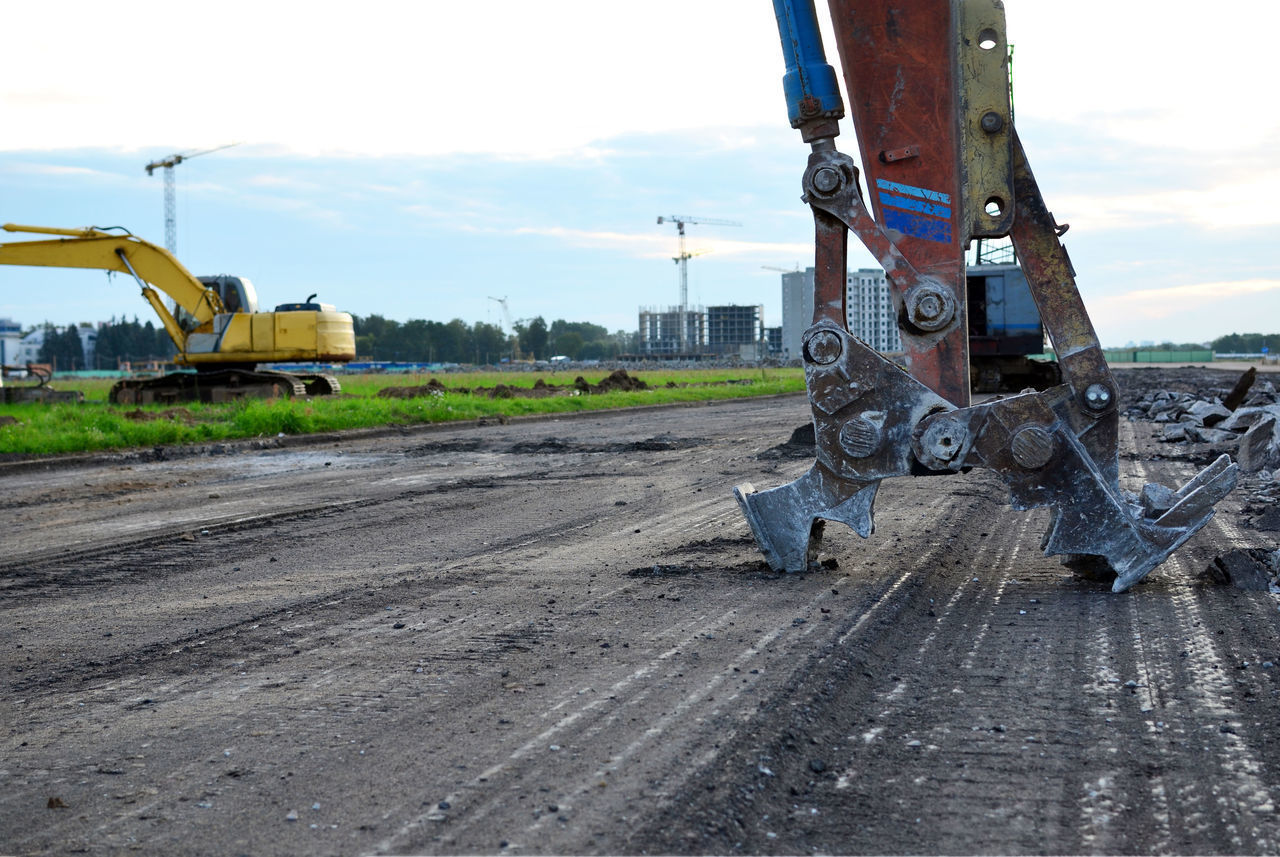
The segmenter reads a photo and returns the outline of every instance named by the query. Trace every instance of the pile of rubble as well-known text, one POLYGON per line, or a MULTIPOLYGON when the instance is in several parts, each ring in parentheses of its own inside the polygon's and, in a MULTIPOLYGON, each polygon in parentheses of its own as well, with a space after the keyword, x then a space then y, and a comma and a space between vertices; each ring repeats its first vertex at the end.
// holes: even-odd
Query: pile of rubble
POLYGON ((1247 371, 1228 392, 1218 372, 1159 373, 1151 371, 1125 379, 1147 387, 1130 400, 1125 415, 1163 425, 1155 439, 1195 447, 1190 456, 1214 458, 1225 451, 1238 462, 1242 474, 1237 492, 1241 499, 1240 522, 1245 529, 1257 532, 1255 547, 1236 547, 1215 558, 1200 576, 1207 583, 1231 585, 1241 589, 1280 593, 1280 551, 1271 535, 1280 531, 1280 398, 1272 381, 1259 378, 1254 368, 1247 371))
POLYGON ((1232 453, 1244 474, 1280 469, 1280 401, 1273 381, 1257 381, 1256 370, 1250 368, 1224 397, 1209 393, 1177 392, 1162 390, 1148 392, 1126 410, 1126 415, 1132 418, 1145 419, 1164 424, 1159 440, 1167 442, 1191 442, 1212 444, 1232 453))

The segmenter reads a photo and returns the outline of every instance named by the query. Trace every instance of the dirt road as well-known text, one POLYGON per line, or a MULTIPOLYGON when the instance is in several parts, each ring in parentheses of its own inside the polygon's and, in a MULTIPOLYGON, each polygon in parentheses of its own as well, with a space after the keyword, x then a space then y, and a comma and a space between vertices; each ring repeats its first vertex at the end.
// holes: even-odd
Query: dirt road
MULTIPOLYGON (((0 471, 3 762, 0 766, 0 852, 21 854, 712 853, 1274 853, 1280 846, 1280 639, 1276 596, 1197 582, 1211 558, 1232 547, 1275 547, 1275 534, 1243 528, 1234 494, 1203 533, 1129 594, 1073 577, 1037 550, 1047 513, 1010 511, 997 482, 983 474, 885 482, 871 540, 829 526, 828 569, 778 576, 762 564, 729 490, 743 480, 767 488, 800 475, 810 459, 769 452, 809 417, 803 397, 548 421, 453 428, 262 450, 247 445, 0 471)), ((1174 456, 1151 461, 1143 424, 1124 424, 1123 477, 1181 484, 1195 468, 1174 456)))

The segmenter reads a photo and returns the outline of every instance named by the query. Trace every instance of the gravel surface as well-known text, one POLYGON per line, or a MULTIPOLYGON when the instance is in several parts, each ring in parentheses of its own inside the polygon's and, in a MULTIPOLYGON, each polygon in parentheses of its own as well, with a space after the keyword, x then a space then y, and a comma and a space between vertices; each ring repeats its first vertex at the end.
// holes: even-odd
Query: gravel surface
MULTIPOLYGON (((1037 549, 1048 513, 1009 510, 1001 483, 986 473, 886 481, 869 541, 830 525, 821 569, 777 576, 762 563, 730 492, 741 481, 768 488, 796 477, 811 463, 803 444, 784 443, 809 417, 804 397, 311 440, 270 449, 251 443, 0 467, 6 552, 0 560, 0 673, 4 752, 0 770, 0 852, 20 854, 785 853, 1274 853, 1279 846, 1280 644, 1276 595, 1201 574, 1232 551, 1275 551, 1277 531, 1266 527, 1268 481, 1251 476, 1200 534, 1128 594, 1072 575, 1037 549)), ((1154 423, 1122 422, 1121 479, 1181 485, 1212 454, 1205 444, 1156 443, 1154 423)), ((1125 397, 1165 380, 1150 372, 1124 373, 1125 397)))

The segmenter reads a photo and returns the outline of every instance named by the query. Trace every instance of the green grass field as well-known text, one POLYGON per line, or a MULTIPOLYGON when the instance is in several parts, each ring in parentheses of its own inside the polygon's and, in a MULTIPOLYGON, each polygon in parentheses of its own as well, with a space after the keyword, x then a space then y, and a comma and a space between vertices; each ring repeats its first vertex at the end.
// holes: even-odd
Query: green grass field
MULTIPOLYGON (((457 373, 442 375, 341 375, 341 396, 277 400, 253 400, 224 404, 189 403, 176 406, 116 406, 106 403, 111 380, 93 379, 54 382, 58 390, 82 390, 86 401, 82 404, 0 406, 0 454, 41 455, 300 434, 385 426, 617 408, 777 394, 804 391, 802 369, 745 369, 737 370, 684 370, 633 373, 647 383, 650 389, 599 394, 552 395, 540 398, 493 398, 485 394, 452 392, 409 398, 381 398, 376 393, 386 386, 422 386, 435 376, 447 387, 490 388, 500 384, 531 389, 540 380, 547 385, 570 386, 578 373, 552 372, 457 373)), ((586 381, 596 385, 608 372, 581 373, 586 381)))

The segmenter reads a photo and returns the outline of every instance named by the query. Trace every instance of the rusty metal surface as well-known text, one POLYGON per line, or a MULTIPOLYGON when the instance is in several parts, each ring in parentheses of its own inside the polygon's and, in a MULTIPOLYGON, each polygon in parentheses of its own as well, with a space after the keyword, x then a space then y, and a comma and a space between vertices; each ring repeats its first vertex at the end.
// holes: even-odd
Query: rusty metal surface
MULTIPOLYGON (((908 372, 960 407, 969 402, 967 322, 964 309, 965 273, 962 249, 967 237, 961 213, 962 191, 956 156, 960 146, 954 60, 954 18, 950 0, 830 0, 831 15, 866 177, 870 207, 892 243, 909 259, 915 270, 949 292, 957 310, 954 324, 941 331, 921 331, 910 325, 900 325, 908 372), (896 157, 911 149, 920 152, 917 157, 896 157)), ((902 282, 893 269, 885 267, 900 317, 912 284, 902 282)), ((854 227, 865 244, 869 239, 864 230, 854 227)))
POLYGON ((830 0, 875 218, 861 197, 858 166, 827 137, 814 140, 802 187, 816 219, 815 323, 804 334, 803 356, 816 436, 816 463, 800 480, 764 492, 742 485, 734 492, 767 560, 775 569, 802 570, 818 556, 825 519, 845 523, 865 538, 872 534, 875 489, 884 478, 988 468, 1006 483, 1014 509, 1052 508, 1051 524, 1042 544, 1044 552, 1113 570, 1115 592, 1139 581, 1212 517, 1214 505, 1235 486, 1237 467, 1225 455, 1177 491, 1151 483, 1135 496, 1119 486, 1117 389, 1078 291, 1060 227, 1044 202, 1008 112, 1002 3, 989 0, 830 0), (1060 361, 1062 385, 970 407, 964 248, 971 234, 998 235, 1009 230, 1035 301, 1060 361), (854 338, 845 327, 844 294, 850 229, 881 263, 890 282, 906 354, 907 372, 854 338), (984 216, 976 207, 995 200, 1000 211, 984 216))
POLYGON ((1014 219, 1011 149, 1013 119, 1009 88, 1009 54, 1005 36, 1005 18, 1002 0, 960 0, 956 8, 959 19, 955 46, 959 71, 957 78, 959 100, 958 107, 960 142, 959 150, 965 241, 973 237, 1002 237, 1008 234, 1014 219))

